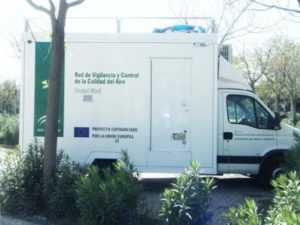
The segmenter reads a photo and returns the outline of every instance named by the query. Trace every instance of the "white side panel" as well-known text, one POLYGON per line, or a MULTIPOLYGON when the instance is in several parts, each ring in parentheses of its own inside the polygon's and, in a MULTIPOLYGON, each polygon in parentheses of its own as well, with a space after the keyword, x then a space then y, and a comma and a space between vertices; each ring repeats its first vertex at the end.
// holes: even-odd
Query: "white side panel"
POLYGON ((133 44, 107 43, 69 43, 68 51, 66 57, 66 73, 65 100, 71 99, 71 103, 65 104, 65 139, 70 141, 63 142, 64 148, 71 150, 73 158, 77 160, 90 160, 90 155, 96 153, 100 157, 107 157, 108 152, 118 153, 123 149, 129 152, 131 158, 137 166, 145 165, 146 153, 150 144, 149 140, 150 106, 149 102, 150 96, 150 62, 141 48, 133 44), (76 137, 74 130, 81 127, 89 129, 89 137, 76 137))
MULTIPOLYGON (((137 167, 149 172, 181 172, 191 159, 199 161, 204 173, 216 173, 217 113, 217 82, 216 37, 211 35, 156 35, 103 35, 72 35, 66 37, 65 76, 64 133, 63 137, 58 139, 58 148, 63 149, 75 160, 82 162, 91 162, 94 157, 107 158, 116 158, 122 149, 127 150, 131 158, 137 167), (178 120, 174 132, 181 132, 187 130, 186 145, 180 141, 170 144, 170 133, 168 141, 160 142, 157 138, 152 144, 158 151, 150 150, 151 144, 151 90, 151 63, 152 59, 178 59, 178 63, 171 63, 170 72, 176 75, 175 81, 168 77, 163 77, 162 71, 157 72, 160 76, 155 77, 156 87, 165 88, 165 102, 159 102, 160 98, 156 90, 157 108, 164 106, 166 101, 170 99, 172 108, 177 103, 178 120), (177 85, 172 92, 168 92, 171 85, 177 85), (165 84, 170 80, 170 85, 165 84)), ((22 146, 26 146, 32 141, 33 135, 34 101, 35 45, 26 43, 23 89, 23 126, 21 130, 23 139, 22 146)), ((159 132, 159 124, 167 122, 166 117, 158 118, 156 122, 155 129, 159 132)), ((160 131, 166 133, 167 125, 160 131)), ((175 110, 171 108, 167 113, 171 113, 175 110)), ((153 137, 159 134, 152 132, 153 137)), ((40 40, 38 34, 35 40, 40 40)))
POLYGON ((217 78, 216 71, 217 66, 216 63, 217 54, 213 45, 208 46, 198 50, 197 55, 193 55, 192 71, 192 75, 190 83, 190 136, 190 147, 192 154, 192 158, 199 161, 204 173, 216 173, 217 138, 217 78))
POLYGON ((152 66, 153 70, 152 73, 157 79, 153 84, 154 90, 158 87, 164 88, 166 92, 163 97, 160 90, 155 90, 159 93, 154 93, 152 116, 154 117, 152 124, 152 149, 149 153, 148 161, 150 166, 166 165, 171 167, 177 166, 188 165, 190 160, 196 160, 200 162, 203 173, 216 173, 216 152, 217 140, 216 136, 217 128, 217 100, 214 51, 213 46, 202 48, 195 48, 191 49, 190 59, 155 59, 152 66), (186 130, 186 145, 178 141, 174 143, 171 137, 171 133, 170 128, 177 132, 184 132, 181 130, 186 130), (172 123, 171 115, 176 112, 180 117, 180 119, 176 118, 176 123, 172 123), (167 85, 164 79, 168 79, 168 74, 173 74, 172 82, 167 85), (188 93, 185 92, 185 87, 188 87, 188 93), (159 148, 159 146, 169 146, 164 148, 159 148), (164 137, 164 142, 160 140, 164 137), (187 120, 189 124, 185 124, 187 120), (168 110, 168 105, 171 110, 168 110), (175 105, 177 107, 170 107, 175 105), (172 67, 175 68, 174 72, 172 67))
POLYGON ((23 52, 24 56, 23 61, 22 88, 21 86, 21 100, 20 104, 21 108, 20 113, 20 148, 24 151, 27 147, 33 140, 33 132, 34 110, 34 86, 35 64, 35 44, 24 41, 23 52))
POLYGON ((191 60, 185 59, 152 59, 152 87, 151 132, 151 151, 174 151, 187 150, 189 142, 187 140, 189 128, 189 87, 191 60))

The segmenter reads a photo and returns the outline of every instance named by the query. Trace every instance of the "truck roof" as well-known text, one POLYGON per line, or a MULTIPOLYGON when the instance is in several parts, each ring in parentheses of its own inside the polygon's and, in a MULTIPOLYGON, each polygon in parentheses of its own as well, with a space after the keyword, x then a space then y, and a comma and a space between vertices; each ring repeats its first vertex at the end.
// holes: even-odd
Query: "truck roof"
POLYGON ((225 59, 221 56, 219 58, 219 68, 218 87, 220 89, 238 89, 252 91, 252 89, 248 83, 231 64, 225 59))
MULTIPOLYGON (((170 42, 183 43, 188 43, 193 42, 196 44, 204 44, 201 46, 210 45, 217 45, 217 33, 66 33, 65 38, 65 42, 111 42, 113 43, 118 42, 136 42, 145 43, 149 42, 154 43, 166 43, 170 42)), ((44 33, 35 33, 25 32, 23 37, 25 41, 30 40, 34 42, 51 42, 51 35, 44 33)))

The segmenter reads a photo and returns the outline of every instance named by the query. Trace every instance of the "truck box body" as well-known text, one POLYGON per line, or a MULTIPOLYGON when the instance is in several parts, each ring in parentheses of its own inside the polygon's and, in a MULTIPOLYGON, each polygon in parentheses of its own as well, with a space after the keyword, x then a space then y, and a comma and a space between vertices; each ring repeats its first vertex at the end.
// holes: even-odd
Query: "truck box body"
MULTIPOLYGON (((63 89, 61 108, 60 127, 58 142, 58 148, 63 149, 76 161, 91 163, 95 159, 117 159, 121 150, 127 150, 131 158, 141 171, 178 172, 193 159, 200 161, 204 173, 216 173, 217 123, 217 40, 215 35, 183 34, 149 34, 75 35, 66 36, 66 50, 65 57, 63 89)), ((36 36, 36 42, 27 42, 33 38, 29 36, 25 41, 23 105, 23 121, 21 142, 24 147, 28 145, 34 136, 44 136, 43 126, 45 121, 45 104, 41 103, 46 99, 45 75, 50 52, 50 44, 41 37, 36 36), (41 107, 42 114, 38 112, 41 107)))
MULTIPOLYGON (((275 126, 276 120, 275 116, 250 90, 249 86, 227 61, 218 57, 218 46, 216 34, 167 33, 165 34, 70 34, 65 37, 65 56, 60 103, 58 139, 58 149, 64 149, 73 160, 85 163, 91 163, 98 159, 107 160, 119 159, 121 150, 126 150, 138 169, 143 172, 180 172, 193 160, 200 162, 203 173, 212 174, 227 172, 259 173, 262 163, 271 155, 288 149, 293 142, 293 133, 296 129, 286 126, 275 126), (252 114, 256 119, 248 118, 246 114, 252 114)), ((24 67, 21 106, 21 148, 25 149, 34 137, 43 137, 46 111, 47 81, 50 63, 51 48, 49 40, 41 34, 25 34, 24 39, 24 67)))

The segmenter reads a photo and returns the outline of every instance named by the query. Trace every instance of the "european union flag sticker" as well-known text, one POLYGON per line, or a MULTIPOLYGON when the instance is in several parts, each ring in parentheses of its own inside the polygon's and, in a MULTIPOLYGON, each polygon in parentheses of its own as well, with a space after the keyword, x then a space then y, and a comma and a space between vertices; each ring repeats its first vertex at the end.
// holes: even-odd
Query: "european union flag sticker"
POLYGON ((89 127, 74 127, 74 137, 84 138, 88 138, 89 136, 89 127))

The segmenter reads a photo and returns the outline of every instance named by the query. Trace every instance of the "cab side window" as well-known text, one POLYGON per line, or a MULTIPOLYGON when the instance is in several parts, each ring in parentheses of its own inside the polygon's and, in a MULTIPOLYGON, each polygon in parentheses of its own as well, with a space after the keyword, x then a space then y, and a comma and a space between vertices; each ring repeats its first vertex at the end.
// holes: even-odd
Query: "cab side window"
POLYGON ((273 119, 271 115, 254 99, 248 96, 240 95, 228 95, 227 98, 227 108, 228 120, 230 123, 250 126, 255 128, 264 129, 273 129, 273 119))
POLYGON ((256 101, 255 102, 256 113, 257 123, 257 127, 261 129, 273 129, 274 127, 274 120, 270 114, 256 101))

